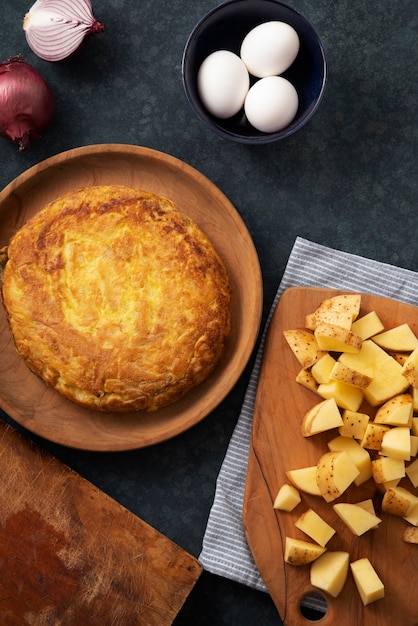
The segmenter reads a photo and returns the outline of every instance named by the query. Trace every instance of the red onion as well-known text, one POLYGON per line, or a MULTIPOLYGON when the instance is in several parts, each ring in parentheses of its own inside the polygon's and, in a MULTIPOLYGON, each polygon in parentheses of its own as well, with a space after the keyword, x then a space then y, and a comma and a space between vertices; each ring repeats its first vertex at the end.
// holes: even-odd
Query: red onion
POLYGON ((20 56, 15 56, 0 64, 0 136, 11 140, 17 144, 20 151, 28 150, 31 140, 41 138, 41 132, 51 120, 54 111, 55 101, 52 91, 41 75, 20 56))
POLYGON ((93 15, 90 0, 37 0, 25 16, 23 22, 23 27, 29 47, 42 59, 53 62, 63 60, 74 54, 89 35, 105 31, 103 24, 97 21, 93 15))

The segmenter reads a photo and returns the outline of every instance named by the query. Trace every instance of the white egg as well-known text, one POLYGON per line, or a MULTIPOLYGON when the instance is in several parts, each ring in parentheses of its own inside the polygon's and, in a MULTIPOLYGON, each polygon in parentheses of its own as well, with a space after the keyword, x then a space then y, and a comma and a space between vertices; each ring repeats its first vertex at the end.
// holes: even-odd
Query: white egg
POLYGON ((299 51, 300 45, 299 36, 293 27, 286 23, 278 21, 269 21, 261 24, 252 29, 246 36, 243 41, 241 46, 240 55, 248 70, 254 76, 260 78, 280 74, 287 70, 294 61, 299 51))
POLYGON ((244 108, 247 119, 252 126, 261 131, 267 133, 276 132, 283 129, 291 123, 297 113, 298 105, 298 95, 294 86, 285 78, 278 76, 269 76, 259 80, 252 86, 247 95, 245 102, 244 108))
POLYGON ((207 57, 200 66, 197 77, 198 92, 204 106, 210 113, 219 118, 224 119, 234 116, 243 106, 250 84, 249 74, 243 62, 238 55, 230 51, 224 50, 218 50, 207 57))

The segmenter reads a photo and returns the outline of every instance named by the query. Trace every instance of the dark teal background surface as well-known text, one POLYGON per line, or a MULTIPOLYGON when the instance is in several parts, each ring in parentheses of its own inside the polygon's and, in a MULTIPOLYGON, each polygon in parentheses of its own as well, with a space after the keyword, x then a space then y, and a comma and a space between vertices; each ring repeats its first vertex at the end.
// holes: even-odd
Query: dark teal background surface
MULTIPOLYGON (((20 24, 32 2, 3 0, 0 27, 0 61, 19 53, 47 79, 57 98, 56 116, 44 135, 27 153, 18 153, 16 146, 0 138, 0 189, 31 166, 48 157, 74 147, 100 143, 124 143, 140 145, 163 151, 187 162, 212 180, 229 198, 246 223, 258 251, 264 282, 264 320, 297 235, 325 245, 418 271, 417 142, 418 57, 417 53, 418 11, 416 0, 294 0, 290 4, 312 22, 321 37, 326 52, 329 74, 324 98, 318 112, 300 132, 280 143, 255 147, 228 142, 211 133, 193 114, 183 93, 181 66, 184 45, 195 23, 218 3, 207 0, 188 1, 174 0, 92 0, 96 17, 105 24, 105 34, 92 38, 79 56, 57 65, 44 62, 29 50, 20 24)), ((88 453, 68 449, 27 435, 192 554, 198 556, 215 488, 216 479, 241 407, 250 370, 251 362, 236 386, 224 402, 198 426, 172 440, 147 449, 117 454, 88 453)), ((282 624, 269 596, 204 572, 175 623, 217 626, 273 626, 282 624)))

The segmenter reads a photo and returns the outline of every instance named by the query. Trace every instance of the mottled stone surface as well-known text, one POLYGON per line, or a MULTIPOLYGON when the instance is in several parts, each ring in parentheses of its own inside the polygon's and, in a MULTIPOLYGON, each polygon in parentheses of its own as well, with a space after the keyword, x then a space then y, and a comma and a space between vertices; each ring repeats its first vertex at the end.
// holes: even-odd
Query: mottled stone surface
MULTIPOLYGON (((188 36, 195 23, 218 3, 207 0, 163 2, 159 0, 92 0, 96 17, 105 23, 105 34, 92 38, 80 55, 67 62, 53 65, 38 59, 28 48, 20 24, 31 3, 4 2, 0 27, 0 61, 20 52, 49 82, 58 100, 54 122, 27 153, 19 154, 12 144, 0 139, 0 188, 33 164, 69 148, 96 143, 130 143, 157 149, 180 158, 201 171, 227 195, 245 221, 258 250, 264 279, 265 315, 270 306, 296 235, 316 242, 418 271, 417 153, 416 104, 418 99, 417 8, 415 0, 364 2, 360 0, 295 0, 290 4, 312 21, 323 41, 330 69, 325 97, 315 116, 299 133, 280 143, 257 147, 237 145, 213 135, 193 114, 184 95, 181 77, 182 52, 188 36)), ((152 448, 128 453, 100 454, 73 451, 41 441, 48 450, 197 557, 215 488, 216 478, 241 406, 249 371, 249 367, 229 397, 206 420, 180 437, 152 448)), ((176 621, 177 626, 193 623, 212 625, 277 625, 282 624, 268 596, 205 573, 176 621)))

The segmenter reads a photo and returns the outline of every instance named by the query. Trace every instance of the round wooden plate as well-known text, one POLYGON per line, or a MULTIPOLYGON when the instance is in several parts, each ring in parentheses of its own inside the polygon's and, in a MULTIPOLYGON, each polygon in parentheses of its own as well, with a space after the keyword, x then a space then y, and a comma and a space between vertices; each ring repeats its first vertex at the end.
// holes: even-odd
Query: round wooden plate
POLYGON ((262 280, 257 253, 248 230, 234 207, 216 186, 191 166, 169 155, 147 148, 117 144, 102 144, 73 149, 41 162, 19 176, 0 193, 0 248, 6 245, 11 237, 29 218, 65 192, 85 186, 99 184, 126 184, 168 197, 197 223, 210 239, 225 263, 232 285, 231 336, 221 362, 211 376, 177 403, 153 413, 104 414, 88 410, 71 403, 31 373, 15 349, 4 308, 0 306, 0 407, 17 422, 32 432, 54 442, 76 448, 97 451, 114 451, 140 448, 166 440, 185 431, 208 415, 227 395, 239 378, 251 354, 258 334, 262 309, 262 280))

